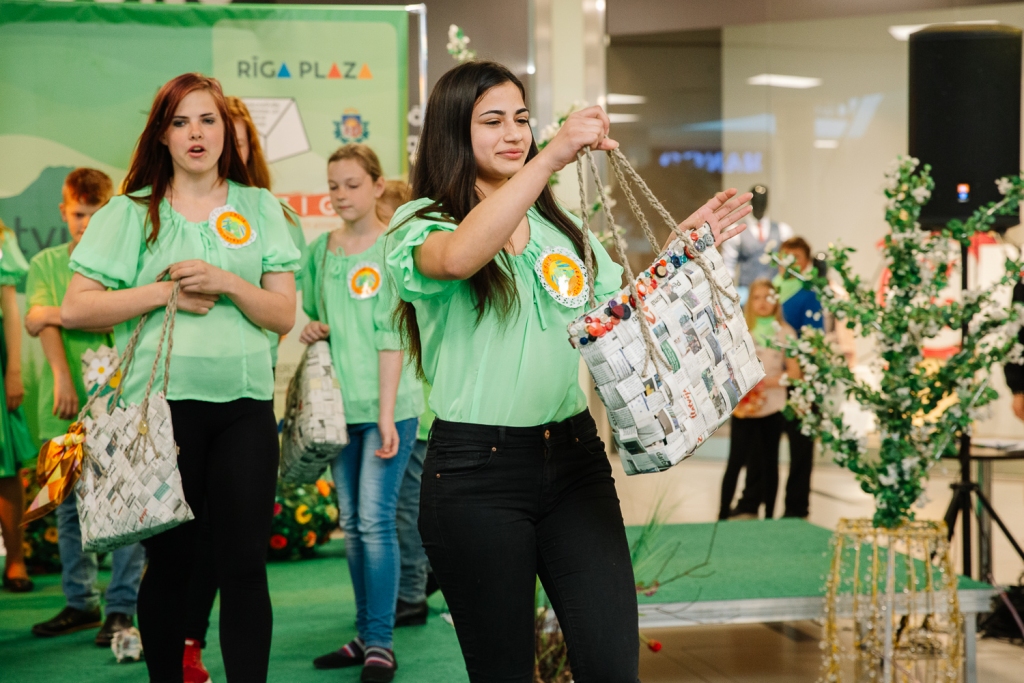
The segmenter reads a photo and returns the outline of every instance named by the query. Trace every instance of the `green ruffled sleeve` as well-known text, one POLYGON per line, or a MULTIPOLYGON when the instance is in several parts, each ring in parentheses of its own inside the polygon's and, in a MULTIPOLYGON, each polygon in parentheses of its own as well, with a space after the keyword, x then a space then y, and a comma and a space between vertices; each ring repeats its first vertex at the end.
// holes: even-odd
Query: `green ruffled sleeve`
POLYGON ((423 243, 433 231, 454 231, 457 225, 439 219, 414 217, 415 211, 430 204, 430 199, 421 199, 404 205, 398 209, 392 219, 388 237, 394 246, 389 251, 386 261, 386 268, 395 285, 397 296, 408 302, 434 297, 449 295, 460 282, 456 280, 445 281, 432 279, 425 276, 416 268, 414 260, 414 250, 423 243))
MULTIPOLYGON (((377 351, 384 351, 403 350, 401 336, 395 324, 394 313, 400 301, 394 279, 388 269, 384 268, 382 274, 382 282, 374 304, 374 341, 377 351)), ((375 245, 377 252, 372 256, 380 263, 384 263, 388 247, 392 245, 392 235, 385 234, 375 245)))
POLYGON ((13 231, 3 230, 3 242, 0 246, 1 253, 0 257, 0 285, 16 285, 18 281, 28 273, 29 265, 20 249, 16 235, 13 231))
POLYGON ((281 203, 269 190, 261 189, 259 198, 260 230, 262 234, 263 254, 263 272, 294 272, 300 268, 302 255, 289 232, 281 203))
POLYGON ((145 228, 143 222, 146 210, 145 204, 139 204, 126 195, 120 195, 113 198, 91 218, 89 228, 73 252, 69 265, 72 270, 113 289, 123 289, 133 287, 136 282, 145 241, 145 228))
POLYGON ((593 233, 589 235, 597 270, 597 276, 595 284, 595 298, 600 302, 610 297, 623 287, 623 268, 611 258, 604 247, 593 233))

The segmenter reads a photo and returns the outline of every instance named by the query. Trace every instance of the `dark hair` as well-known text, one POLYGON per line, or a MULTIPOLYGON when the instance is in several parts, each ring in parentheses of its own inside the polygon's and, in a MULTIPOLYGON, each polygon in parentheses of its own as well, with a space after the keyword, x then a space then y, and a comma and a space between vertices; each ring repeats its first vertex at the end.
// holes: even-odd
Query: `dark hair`
MULTIPOLYGON (((428 218, 439 215, 455 223, 461 222, 480 201, 476 187, 477 169, 471 138, 472 111, 477 101, 491 88, 507 83, 515 84, 525 101, 525 89, 520 80, 505 66, 491 61, 471 61, 452 68, 439 79, 428 101, 411 178, 413 199, 429 198, 433 201, 408 218, 428 218)), ((519 313, 520 305, 513 270, 499 266, 498 258, 510 267, 512 257, 504 250, 468 279, 476 300, 477 323, 481 320, 487 310, 493 308, 501 321, 519 313)), ((557 203, 549 185, 545 185, 535 203, 536 210, 572 241, 578 254, 582 256, 585 239, 580 229, 557 203)), ((400 302, 395 314, 406 348, 422 376, 421 344, 414 306, 408 302, 400 302)), ((539 152, 532 138, 525 162, 530 162, 539 152)))
POLYGON ((62 197, 64 201, 74 200, 91 206, 101 206, 107 204, 113 193, 113 184, 111 178, 101 171, 91 168, 81 167, 74 170, 66 176, 62 188, 62 197))
POLYGON ((157 239, 160 227, 159 208, 173 175, 173 166, 170 152, 161 139, 172 123, 175 111, 185 96, 194 91, 207 90, 212 96, 224 129, 224 139, 222 151, 218 163, 218 174, 221 179, 229 179, 243 185, 250 185, 249 174, 238 153, 232 122, 219 80, 197 73, 186 73, 174 78, 163 85, 155 97, 144 129, 137 142, 123 186, 123 192, 137 202, 148 205, 147 219, 152 227, 146 241, 150 244, 157 239), (149 195, 132 195, 146 187, 152 188, 149 195))
POLYGON ((271 174, 263 152, 257 129, 247 106, 244 101, 235 96, 226 96, 225 101, 232 126, 229 132, 235 134, 234 125, 241 121, 245 128, 249 150, 249 158, 245 163, 252 186, 269 190, 271 189, 271 174))

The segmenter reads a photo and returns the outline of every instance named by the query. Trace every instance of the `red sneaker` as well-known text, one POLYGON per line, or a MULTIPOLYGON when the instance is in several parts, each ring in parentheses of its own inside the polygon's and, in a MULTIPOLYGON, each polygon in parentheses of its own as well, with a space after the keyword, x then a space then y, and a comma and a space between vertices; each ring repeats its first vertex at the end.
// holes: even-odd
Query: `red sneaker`
POLYGON ((197 641, 190 639, 186 639, 183 661, 183 683, 211 683, 211 679, 208 672, 204 666, 201 659, 201 647, 197 641))

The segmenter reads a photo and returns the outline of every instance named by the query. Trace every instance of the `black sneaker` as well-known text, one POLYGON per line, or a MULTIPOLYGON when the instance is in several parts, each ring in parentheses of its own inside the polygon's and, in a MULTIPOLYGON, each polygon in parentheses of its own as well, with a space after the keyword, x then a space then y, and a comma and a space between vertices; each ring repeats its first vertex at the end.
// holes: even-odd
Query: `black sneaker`
POLYGON ((427 602, 411 603, 398 599, 396 607, 394 627, 396 628, 410 626, 425 625, 427 620, 428 612, 427 602))
POLYGON ((53 637, 73 633, 81 630, 99 627, 101 623, 101 615, 99 609, 84 611, 68 606, 63 609, 58 615, 48 621, 39 623, 33 626, 31 630, 34 635, 42 637, 53 637))
POLYGON ((133 617, 122 613, 111 612, 107 614, 102 627, 95 638, 95 644, 99 647, 109 648, 116 632, 134 627, 134 622, 133 617))

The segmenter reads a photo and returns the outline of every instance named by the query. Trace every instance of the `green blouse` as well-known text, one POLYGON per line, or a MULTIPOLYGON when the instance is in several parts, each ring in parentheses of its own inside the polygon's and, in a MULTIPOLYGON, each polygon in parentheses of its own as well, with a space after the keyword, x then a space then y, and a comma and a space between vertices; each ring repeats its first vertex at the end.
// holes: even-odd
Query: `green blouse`
MULTIPOLYGON (((384 235, 367 250, 355 255, 327 252, 329 233, 324 233, 310 245, 302 270, 303 308, 311 320, 323 322, 329 326, 332 357, 341 385, 346 420, 349 424, 376 423, 379 418, 379 369, 378 350, 402 350, 401 337, 395 329, 391 318, 396 301, 393 287, 384 276, 384 235)), ((396 422, 420 416, 424 408, 423 390, 413 367, 406 362, 401 375, 394 414, 396 422)))
MULTIPOLYGON (((115 197, 91 219, 90 226, 71 258, 71 269, 112 289, 126 289, 150 283, 170 264, 197 258, 236 274, 258 287, 263 273, 295 271, 300 265, 300 253, 289 236, 280 202, 268 191, 229 182, 227 205, 212 212, 210 221, 190 223, 163 200, 160 206, 161 225, 157 241, 147 246, 146 239, 151 229, 146 218, 147 206, 123 195, 115 197)), ((175 323, 168 399, 226 402, 241 398, 271 400, 274 388, 270 343, 266 331, 251 322, 229 298, 223 295, 206 316, 179 311, 175 323)), ((124 383, 123 397, 128 403, 140 402, 148 380, 163 317, 163 308, 152 311, 144 328, 133 365, 124 383)), ((115 336, 121 353, 138 320, 132 319, 115 327, 115 336)))
MULTIPOLYGON (((401 206, 392 219, 387 265, 402 299, 414 303, 421 339, 423 366, 427 381, 431 384, 430 406, 440 419, 458 422, 508 426, 533 426, 564 420, 584 410, 588 404, 578 381, 580 355, 568 342, 567 325, 587 309, 586 291, 579 286, 582 260, 576 255, 572 241, 533 207, 527 212, 531 236, 522 254, 497 259, 514 277, 520 305, 519 312, 503 322, 492 309, 478 322, 474 295, 468 281, 443 281, 427 278, 416 269, 412 252, 435 230, 455 231, 457 225, 440 219, 410 218, 416 211, 432 203, 426 198, 401 206)), ((599 302, 612 296, 622 285, 622 268, 611 259, 596 238, 590 235, 598 271, 595 292, 599 302)))

